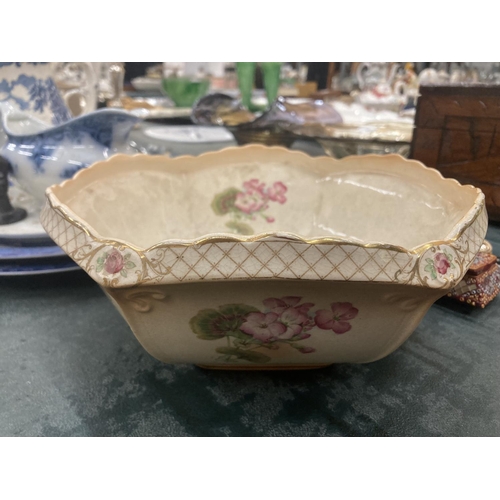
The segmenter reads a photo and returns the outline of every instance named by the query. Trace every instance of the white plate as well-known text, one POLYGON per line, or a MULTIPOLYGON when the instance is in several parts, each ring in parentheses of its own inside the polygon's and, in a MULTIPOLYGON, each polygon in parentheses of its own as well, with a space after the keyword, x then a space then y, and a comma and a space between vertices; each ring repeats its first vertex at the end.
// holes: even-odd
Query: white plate
POLYGON ((8 194, 13 206, 23 208, 29 213, 26 218, 16 223, 4 225, 0 225, 0 240, 12 240, 19 241, 42 240, 51 241, 50 237, 46 233, 39 221, 41 206, 34 198, 25 192, 16 184, 9 186, 8 194))
POLYGON ((226 129, 222 127, 198 126, 153 126, 144 129, 144 134, 149 137, 155 139, 168 142, 197 143, 229 142, 234 141, 233 135, 226 129))
POLYGON ((138 77, 131 80, 131 83, 136 90, 140 91, 161 90, 161 78, 138 77))

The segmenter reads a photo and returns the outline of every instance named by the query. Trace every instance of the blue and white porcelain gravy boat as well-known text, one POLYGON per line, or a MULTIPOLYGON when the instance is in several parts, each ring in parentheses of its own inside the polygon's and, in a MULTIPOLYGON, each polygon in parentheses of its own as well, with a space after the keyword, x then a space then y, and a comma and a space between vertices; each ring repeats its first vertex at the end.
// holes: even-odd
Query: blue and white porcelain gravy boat
POLYGON ((2 124, 7 137, 0 153, 11 165, 12 173, 22 187, 39 201, 43 201, 45 189, 51 185, 72 177, 79 170, 97 161, 108 158, 116 153, 130 154, 138 152, 129 145, 128 136, 132 128, 141 119, 125 111, 113 109, 102 109, 67 121, 55 126, 50 126, 28 114, 13 109, 9 104, 0 102, 0 110, 2 117, 2 124))

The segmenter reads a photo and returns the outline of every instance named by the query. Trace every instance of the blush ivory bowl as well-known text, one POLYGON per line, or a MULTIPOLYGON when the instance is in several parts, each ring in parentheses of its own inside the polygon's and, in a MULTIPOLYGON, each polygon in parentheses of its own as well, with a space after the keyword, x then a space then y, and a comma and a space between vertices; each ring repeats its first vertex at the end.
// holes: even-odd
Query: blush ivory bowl
POLYGON ((152 356, 166 363, 192 363, 205 367, 227 369, 269 369, 312 368, 337 363, 368 363, 389 355, 409 337, 433 303, 461 280, 484 240, 488 222, 482 191, 442 177, 438 171, 396 155, 353 156, 338 160, 328 157, 313 157, 279 147, 252 145, 206 153, 196 157, 129 156, 117 155, 82 170, 71 179, 48 188, 41 220, 47 232, 103 289, 130 326, 140 343, 152 356))

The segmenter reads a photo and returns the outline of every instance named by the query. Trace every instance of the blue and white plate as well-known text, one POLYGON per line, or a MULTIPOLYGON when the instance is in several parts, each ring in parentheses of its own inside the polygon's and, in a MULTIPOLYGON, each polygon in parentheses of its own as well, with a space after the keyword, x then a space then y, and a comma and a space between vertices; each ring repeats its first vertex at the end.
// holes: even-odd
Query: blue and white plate
POLYGON ((35 259, 57 257, 62 257, 66 255, 64 251, 59 247, 55 245, 39 246, 27 246, 19 244, 0 244, 0 261, 35 259))
POLYGON ((31 275, 48 274, 80 270, 81 268, 75 263, 69 259, 62 261, 58 259, 53 261, 49 260, 39 261, 28 261, 28 264, 23 263, 19 263, 19 261, 11 262, 6 261, 4 262, 0 262, 0 276, 31 275))

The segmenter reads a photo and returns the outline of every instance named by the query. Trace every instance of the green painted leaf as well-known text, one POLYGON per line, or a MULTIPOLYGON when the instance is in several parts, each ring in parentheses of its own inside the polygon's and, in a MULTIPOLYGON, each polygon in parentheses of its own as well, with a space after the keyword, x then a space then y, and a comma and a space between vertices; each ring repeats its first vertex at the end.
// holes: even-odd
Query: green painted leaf
POLYGON ((218 339, 226 335, 217 328, 218 324, 217 322, 220 321, 220 313, 214 309, 205 309, 199 311, 197 315, 192 318, 189 323, 192 331, 200 338, 206 340, 211 340, 218 339))
POLYGON ((216 215, 224 215, 232 211, 237 210, 235 206, 236 196, 240 191, 235 188, 229 188, 224 191, 216 195, 212 201, 211 206, 216 215))
POLYGON ((432 259, 430 258, 426 258, 426 262, 431 265, 434 266, 434 263, 432 259))
POLYGON ((223 346, 225 347, 217 347, 215 351, 221 354, 232 355, 239 357, 245 351, 236 347, 229 347, 223 346))
POLYGON ((212 309, 207 309, 199 311, 190 321, 190 326, 193 332, 201 338, 206 339, 215 339, 227 336, 235 337, 244 340, 251 337, 239 329, 245 320, 245 316, 250 312, 259 311, 255 308, 244 304, 227 304, 220 306, 218 310, 212 309))
POLYGON ((433 278, 434 280, 437 279, 437 274, 435 268, 433 266, 431 273, 432 280, 433 278))
POLYGON ((124 255, 124 259, 130 259, 131 255, 131 253, 128 253, 124 255))
POLYGON ((252 344, 252 340, 250 336, 249 335, 245 336, 247 337, 246 339, 240 338, 235 337, 233 341, 233 345, 236 347, 242 347, 246 348, 252 344))
POLYGON ((125 268, 129 269, 137 267, 135 263, 131 261, 127 261, 125 264, 125 268))
POLYGON ((227 221, 226 226, 238 234, 246 235, 250 235, 254 234, 254 231, 251 226, 247 224, 242 222, 232 221, 227 221))
POLYGON ((455 265, 453 263, 453 256, 449 253, 445 252, 445 254, 447 258, 451 268, 454 269, 455 269, 455 265))
MULTIPOLYGON (((226 336, 232 337, 236 339, 244 340, 253 339, 250 335, 245 333, 239 329, 239 326, 238 328, 227 332, 226 336)), ((241 326, 243 322, 239 325, 241 326)))
POLYGON ((102 255, 97 258, 97 263, 100 264, 104 264, 105 259, 102 255))
POLYGON ((217 340, 223 338, 223 336, 219 336, 209 335, 201 333, 200 333, 196 336, 201 340, 217 340))
POLYGON ((243 340, 250 340, 253 338, 239 329, 245 321, 247 315, 251 312, 258 312, 258 310, 254 307, 243 304, 228 304, 219 307, 220 313, 227 319, 222 323, 226 329, 226 335, 232 337, 243 340))
POLYGON ((120 273, 123 277, 127 277, 127 273, 125 269, 122 269, 120 272, 120 273))
POLYGON ((96 272, 99 273, 103 270, 104 264, 103 262, 99 262, 99 260, 97 261, 98 263, 96 267, 96 272))
POLYGON ((429 264, 424 268, 424 272, 425 271, 429 273, 433 273, 432 272, 434 268, 434 265, 433 264, 429 264))

